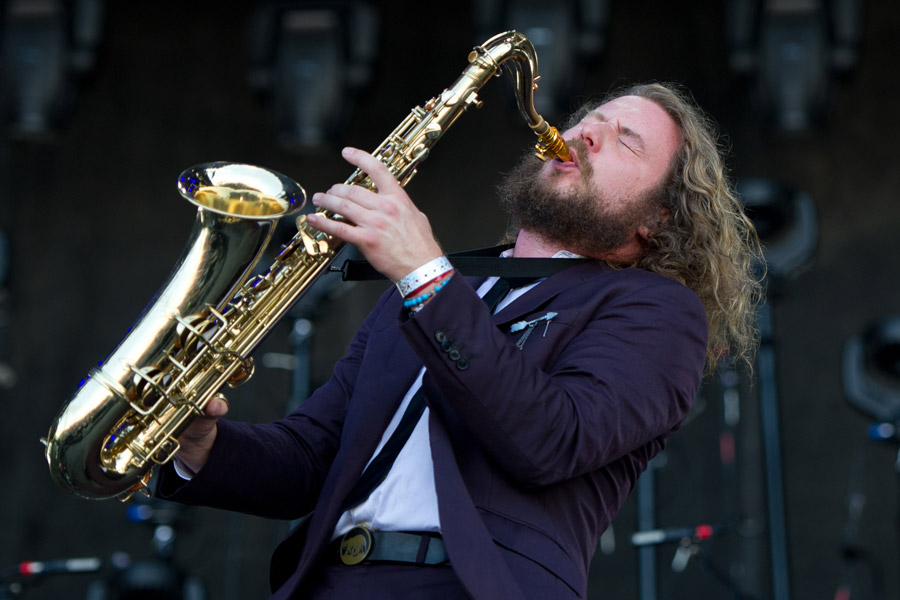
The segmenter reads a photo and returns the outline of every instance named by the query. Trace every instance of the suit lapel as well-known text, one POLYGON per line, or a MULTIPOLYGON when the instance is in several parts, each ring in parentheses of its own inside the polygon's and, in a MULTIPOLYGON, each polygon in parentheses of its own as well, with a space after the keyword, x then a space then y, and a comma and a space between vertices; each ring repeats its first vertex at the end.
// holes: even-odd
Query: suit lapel
POLYGON ((407 391, 414 381, 422 364, 402 335, 397 331, 395 335, 385 333, 392 338, 386 341, 394 346, 390 349, 386 343, 376 342, 379 347, 374 350, 377 360, 366 366, 366 372, 360 372, 359 381, 373 381, 376 387, 369 389, 355 389, 350 411, 343 431, 342 447, 346 449, 346 456, 338 458, 344 461, 340 470, 348 471, 354 482, 371 456, 407 391))
MULTIPOLYGON (((331 492, 343 498, 358 478, 374 451, 392 417, 396 412, 404 396, 414 381, 421 367, 421 362, 398 330, 394 328, 377 333, 381 338, 369 340, 373 346, 366 352, 376 358, 359 371, 358 381, 373 381, 373 388, 354 390, 342 435, 341 449, 338 454, 326 485, 331 482, 334 487, 331 492)), ((394 312, 389 308, 384 311, 394 317, 394 312)))

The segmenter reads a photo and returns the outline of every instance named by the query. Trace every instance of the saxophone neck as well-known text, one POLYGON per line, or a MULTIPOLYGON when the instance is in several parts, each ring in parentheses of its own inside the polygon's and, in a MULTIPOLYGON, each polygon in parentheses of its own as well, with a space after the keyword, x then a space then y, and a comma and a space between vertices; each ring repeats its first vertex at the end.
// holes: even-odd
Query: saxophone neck
POLYGON ((498 75, 502 66, 505 70, 515 86, 517 105, 531 128, 539 126, 544 120, 536 111, 533 101, 533 92, 537 89, 538 73, 538 59, 534 46, 526 36, 519 32, 513 30, 495 35, 473 50, 469 56, 469 62, 482 68, 490 68, 493 74, 498 75))
POLYGON ((514 83, 518 108, 528 124, 538 137, 536 148, 536 156, 542 160, 557 158, 566 161, 571 161, 569 149, 556 128, 551 126, 537 111, 534 105, 533 94, 537 90, 539 81, 537 53, 531 41, 522 33, 515 31, 508 31, 494 36, 473 50, 468 57, 473 66, 490 69, 493 74, 499 75, 501 65, 514 83))

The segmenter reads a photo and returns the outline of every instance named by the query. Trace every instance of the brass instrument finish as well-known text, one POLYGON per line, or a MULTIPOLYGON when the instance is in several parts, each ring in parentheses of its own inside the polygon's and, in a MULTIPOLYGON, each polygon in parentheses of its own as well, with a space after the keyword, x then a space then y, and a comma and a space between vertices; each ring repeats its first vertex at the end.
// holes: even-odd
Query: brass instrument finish
MULTIPOLYGON (((179 179, 179 192, 198 207, 196 223, 182 257, 148 309, 108 359, 92 372, 59 414, 46 439, 46 455, 53 478, 67 491, 87 499, 127 498, 136 491, 145 491, 153 466, 171 461, 179 447, 177 438, 223 386, 240 386, 253 372, 252 351, 278 321, 326 269, 345 243, 310 227, 303 214, 297 219, 298 231, 264 274, 249 276, 268 243, 278 219, 298 212, 305 200, 305 190, 285 176, 259 167, 229 163, 211 163, 187 169, 179 179)), ((421 107, 416 107, 373 153, 405 187, 437 141, 468 107, 481 105, 476 92, 503 67, 514 81, 519 109, 538 138, 536 150, 540 159, 572 160, 561 135, 536 112, 532 101, 537 79, 537 58, 533 45, 523 34, 513 31, 494 36, 469 54, 469 65, 451 86, 421 107)), ((369 176, 357 169, 345 182, 375 189, 369 176)), ((326 217, 340 219, 338 215, 319 209, 326 217)))

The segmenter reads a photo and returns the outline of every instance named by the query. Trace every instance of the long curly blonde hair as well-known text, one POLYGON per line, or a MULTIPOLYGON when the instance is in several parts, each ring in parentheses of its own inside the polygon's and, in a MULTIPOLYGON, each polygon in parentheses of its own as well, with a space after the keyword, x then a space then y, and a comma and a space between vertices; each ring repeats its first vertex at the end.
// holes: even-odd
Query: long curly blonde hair
POLYGON ((727 175, 717 128, 687 92, 672 84, 648 83, 618 89, 602 100, 585 105, 568 119, 573 125, 595 108, 615 98, 632 95, 649 99, 664 109, 679 127, 683 138, 681 149, 670 166, 670 173, 656 197, 657 204, 668 209, 670 216, 658 224, 645 253, 629 265, 661 274, 684 284, 697 294, 705 307, 709 332, 706 368, 711 372, 719 359, 728 356, 751 367, 758 341, 756 322, 756 305, 761 297, 762 253, 754 225, 746 215, 727 175))

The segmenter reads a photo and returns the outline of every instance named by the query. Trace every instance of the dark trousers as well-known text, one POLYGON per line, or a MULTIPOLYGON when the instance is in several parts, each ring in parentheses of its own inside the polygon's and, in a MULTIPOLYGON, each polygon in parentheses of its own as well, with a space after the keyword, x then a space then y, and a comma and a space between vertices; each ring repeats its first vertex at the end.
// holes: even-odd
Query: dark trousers
POLYGON ((397 564, 358 565, 352 566, 323 564, 306 588, 304 594, 297 597, 312 600, 342 600, 346 599, 385 600, 418 600, 422 599, 451 600, 461 600, 469 598, 450 565, 428 566, 397 564))

